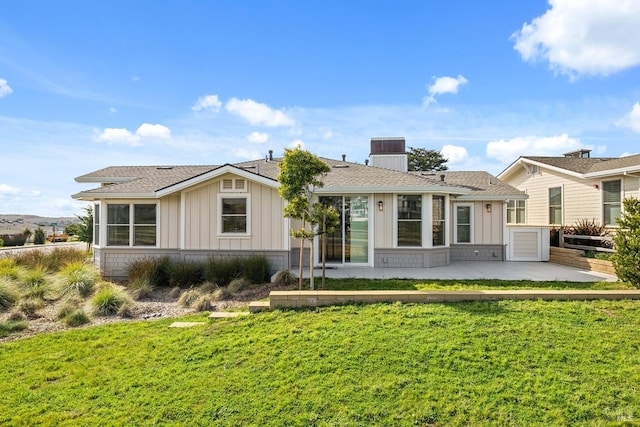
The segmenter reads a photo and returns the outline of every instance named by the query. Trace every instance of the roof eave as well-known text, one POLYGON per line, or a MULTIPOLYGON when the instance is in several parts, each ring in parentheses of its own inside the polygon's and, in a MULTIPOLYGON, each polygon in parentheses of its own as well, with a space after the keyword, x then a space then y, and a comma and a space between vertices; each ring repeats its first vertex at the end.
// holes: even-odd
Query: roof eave
POLYGON ((597 172, 587 173, 583 176, 586 178, 595 178, 602 177, 619 175, 623 175, 631 173, 640 173, 640 166, 637 165, 635 166, 607 170, 597 172))
POLYGON ((99 199, 157 199, 158 197, 153 193, 137 193, 115 192, 81 192, 73 195, 71 197, 76 200, 84 200, 89 201, 99 199))
POLYGON ((528 199, 528 194, 513 194, 505 195, 507 194, 495 195, 469 194, 467 195, 463 195, 456 197, 456 200, 473 201, 498 200, 496 201, 513 200, 524 200, 528 199))
POLYGON ((316 189, 316 193, 320 194, 339 193, 343 194, 350 193, 364 193, 368 194, 373 193, 434 193, 459 194, 469 194, 472 190, 464 188, 448 186, 388 186, 386 187, 324 187, 316 189))

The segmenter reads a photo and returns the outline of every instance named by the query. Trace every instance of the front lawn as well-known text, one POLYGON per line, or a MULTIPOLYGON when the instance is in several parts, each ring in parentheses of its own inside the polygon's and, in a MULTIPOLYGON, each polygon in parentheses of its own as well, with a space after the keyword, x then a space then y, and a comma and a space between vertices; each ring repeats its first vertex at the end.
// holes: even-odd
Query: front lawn
POLYGON ((441 304, 381 304, 319 308, 311 310, 267 312, 233 319, 209 321, 201 314, 187 319, 206 321, 206 325, 185 329, 167 328, 173 320, 146 321, 102 326, 43 335, 0 344, 0 425, 274 425, 364 426, 387 425, 629 425, 640 421, 640 334, 640 301, 551 302, 535 301, 502 301, 441 304))

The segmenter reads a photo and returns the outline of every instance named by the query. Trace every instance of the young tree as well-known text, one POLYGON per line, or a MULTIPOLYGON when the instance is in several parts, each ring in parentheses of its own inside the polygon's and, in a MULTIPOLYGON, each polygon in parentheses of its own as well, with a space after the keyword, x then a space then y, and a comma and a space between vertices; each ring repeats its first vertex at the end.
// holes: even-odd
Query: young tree
POLYGON ((93 211, 93 207, 90 205, 84 208, 86 215, 75 215, 81 222, 78 228, 78 240, 86 243, 86 249, 88 253, 90 251, 93 240, 93 228, 94 222, 93 211))
POLYGON ((23 231, 22 233, 25 238, 25 242, 26 240, 28 242, 33 233, 32 232, 27 226, 23 231))
MULTIPOLYGON (((302 289, 303 275, 303 256, 306 239, 312 241, 317 232, 318 217, 314 213, 314 196, 316 189, 324 185, 320 179, 330 171, 330 167, 323 161, 313 154, 299 147, 294 149, 285 149, 285 154, 282 161, 278 165, 280 170, 278 175, 279 189, 279 194, 287 203, 284 212, 285 217, 296 219, 301 222, 301 227, 297 229, 291 229, 290 234, 293 238, 300 238, 299 283, 299 289, 302 289)), ((313 244, 310 244, 310 288, 314 289, 313 264, 313 244)))
POLYGON ((42 244, 44 244, 46 239, 44 231, 41 227, 38 227, 34 232, 33 237, 34 235, 33 243, 37 245, 42 244))
POLYGON ((449 168, 445 164, 449 159, 444 158, 440 152, 435 150, 429 149, 409 147, 408 158, 408 171, 445 171, 449 168))
POLYGON ((628 198, 623 201, 624 210, 621 218, 617 219, 620 228, 616 233, 613 239, 614 245, 616 252, 613 258, 613 262, 617 275, 620 280, 628 282, 640 288, 640 199, 634 198, 628 198))

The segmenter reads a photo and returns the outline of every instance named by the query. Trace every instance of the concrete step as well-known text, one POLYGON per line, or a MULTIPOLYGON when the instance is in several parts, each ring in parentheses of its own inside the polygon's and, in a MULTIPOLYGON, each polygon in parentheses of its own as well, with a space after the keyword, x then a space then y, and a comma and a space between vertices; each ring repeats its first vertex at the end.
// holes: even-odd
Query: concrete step
POLYGON ((239 311, 235 312, 222 312, 214 311, 208 316, 210 319, 223 318, 227 318, 236 317, 249 314, 249 312, 243 312, 239 311))
POLYGON ((253 313, 271 310, 270 309, 270 302, 268 301, 253 301, 249 303, 249 310, 252 314, 253 313))

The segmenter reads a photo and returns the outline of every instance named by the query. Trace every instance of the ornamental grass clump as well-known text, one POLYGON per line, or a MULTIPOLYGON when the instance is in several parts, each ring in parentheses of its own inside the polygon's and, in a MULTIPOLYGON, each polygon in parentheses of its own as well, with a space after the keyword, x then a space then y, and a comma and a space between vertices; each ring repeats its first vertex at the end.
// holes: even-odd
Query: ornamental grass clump
POLYGON ((140 300, 149 297, 154 292, 155 288, 151 283, 148 278, 139 277, 128 283, 127 287, 130 294, 134 300, 140 300))
POLYGON ((204 278, 204 264, 196 262, 184 261, 180 261, 172 264, 170 271, 169 285, 173 287, 179 287, 183 289, 186 289, 199 284, 203 282, 204 278))
POLYGON ((44 300, 51 292, 51 287, 47 277, 48 273, 46 268, 39 263, 28 270, 19 282, 19 288, 22 293, 23 298, 30 299, 37 299, 44 300))
POLYGON ((131 262, 127 267, 128 278, 130 282, 140 278, 143 278, 148 280, 150 284, 156 287, 168 286, 171 272, 172 264, 171 259, 167 256, 157 258, 144 258, 131 262))
POLYGON ((241 277, 243 272, 243 264, 241 259, 237 258, 213 258, 212 256, 209 260, 205 268, 205 276, 206 280, 221 287, 226 286, 234 279, 241 277))
POLYGON ((14 280, 18 279, 20 270, 19 267, 13 258, 0 258, 0 279, 2 277, 14 280))
POLYGON ((111 286, 106 286, 96 292, 91 301, 93 308, 94 314, 98 316, 111 316, 118 315, 122 317, 126 317, 130 315, 130 311, 132 303, 127 295, 111 286))
POLYGON ((178 304, 182 307, 188 308, 192 308, 195 303, 203 296, 203 292, 197 288, 192 288, 183 292, 180 296, 178 300, 178 304))
POLYGON ((17 300, 17 296, 12 283, 6 278, 0 277, 0 312, 5 311, 11 308, 17 300))
POLYGON ((76 327, 87 324, 91 321, 88 315, 84 310, 80 308, 76 308, 70 312, 63 318, 63 322, 70 327, 76 327))
POLYGON ((89 296, 93 293, 96 284, 99 280, 100 276, 96 269, 92 266, 87 265, 83 262, 79 261, 73 261, 64 265, 59 272, 62 284, 62 295, 72 294, 76 294, 81 297, 85 298, 89 296))
POLYGON ((0 321, 0 337, 5 337, 17 332, 24 330, 28 327, 28 322, 25 320, 16 320, 18 321, 10 320, 5 321, 0 321))
POLYGON ((298 278, 289 270, 283 270, 278 272, 274 280, 274 283, 279 286, 291 286, 298 283, 298 278))
POLYGON ((252 284, 257 284, 268 283, 270 280, 271 264, 265 256, 260 256, 256 255, 243 259, 242 262, 243 267, 242 272, 243 277, 248 280, 252 284))

